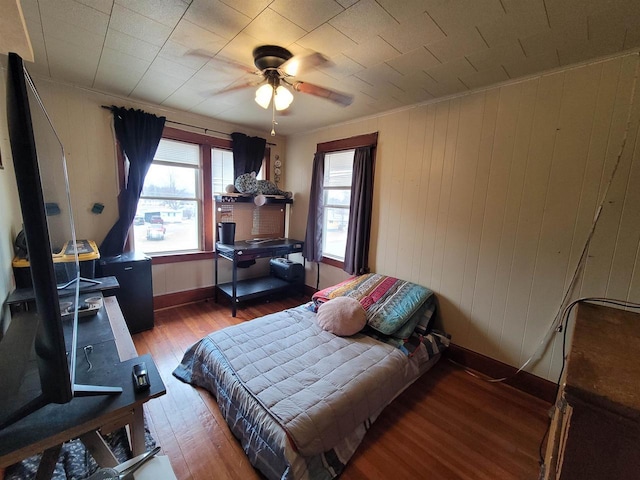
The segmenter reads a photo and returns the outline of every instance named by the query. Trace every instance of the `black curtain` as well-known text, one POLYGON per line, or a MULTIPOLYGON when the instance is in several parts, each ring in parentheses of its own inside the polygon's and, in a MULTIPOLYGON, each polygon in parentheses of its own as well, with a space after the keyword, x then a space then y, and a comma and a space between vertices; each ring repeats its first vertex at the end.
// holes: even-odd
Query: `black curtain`
POLYGON ((234 182, 241 174, 249 173, 254 171, 258 173, 262 164, 265 153, 266 139, 258 137, 248 137, 247 135, 237 132, 231 133, 234 164, 234 182))
POLYGON ((361 275, 369 272, 368 260, 371 225, 373 194, 374 162, 373 154, 374 146, 358 147, 355 151, 352 178, 352 185, 350 205, 350 211, 344 265, 343 270, 350 274, 361 275))
POLYGON ((146 113, 141 110, 128 109, 112 106, 111 110, 114 117, 114 126, 115 134, 120 146, 129 163, 128 168, 128 173, 125 184, 118 197, 119 218, 106 236, 99 249, 103 256, 115 256, 123 252, 129 229, 133 221, 144 182, 145 177, 152 162, 161 138, 166 118, 146 113))
POLYGON ((316 152, 313 163, 312 177, 310 191, 308 217, 305 238, 305 242, 303 248, 303 256, 308 260, 316 262, 320 262, 322 258, 322 236, 323 214, 323 194, 324 164, 325 152, 316 152))

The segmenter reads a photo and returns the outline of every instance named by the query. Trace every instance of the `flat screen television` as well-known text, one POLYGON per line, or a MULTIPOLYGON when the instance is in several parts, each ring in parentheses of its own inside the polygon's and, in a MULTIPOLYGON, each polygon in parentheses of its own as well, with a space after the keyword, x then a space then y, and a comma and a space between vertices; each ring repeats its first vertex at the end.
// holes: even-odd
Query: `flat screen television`
POLYGON ((30 76, 19 55, 10 53, 8 60, 6 96, 7 124, 27 246, 34 301, 28 311, 13 319, 0 345, 0 352, 5 359, 0 366, 0 428, 7 426, 49 403, 67 403, 75 396, 121 393, 122 388, 79 385, 74 383, 75 375, 78 318, 78 305, 81 281, 78 255, 74 248, 64 253, 73 255, 73 260, 65 263, 66 278, 61 281, 55 270, 52 254, 59 252, 65 243, 77 244, 70 197, 65 150, 30 76), (70 303, 71 308, 61 308, 61 302, 70 303), (7 352, 11 352, 11 362, 6 361, 7 352), (16 348, 29 349, 15 353, 16 348))

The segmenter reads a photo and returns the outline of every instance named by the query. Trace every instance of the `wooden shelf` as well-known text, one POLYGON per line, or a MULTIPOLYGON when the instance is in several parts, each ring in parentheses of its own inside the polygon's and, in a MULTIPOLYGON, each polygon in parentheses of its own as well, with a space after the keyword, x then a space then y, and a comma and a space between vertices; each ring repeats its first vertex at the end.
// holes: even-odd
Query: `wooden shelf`
MULTIPOLYGON (((225 195, 215 195, 214 199, 216 202, 225 203, 254 203, 254 196, 250 195, 245 196, 225 195)), ((274 198, 266 195, 266 204, 293 204, 293 199, 279 198, 274 198)))
MULTIPOLYGON (((237 281, 236 286, 236 293, 235 300, 237 303, 251 299, 260 297, 279 292, 287 292, 293 290, 300 290, 300 284, 288 282, 278 278, 270 276, 266 277, 261 277, 237 281)), ((218 285, 218 288, 227 296, 233 300, 233 282, 227 283, 218 285)))

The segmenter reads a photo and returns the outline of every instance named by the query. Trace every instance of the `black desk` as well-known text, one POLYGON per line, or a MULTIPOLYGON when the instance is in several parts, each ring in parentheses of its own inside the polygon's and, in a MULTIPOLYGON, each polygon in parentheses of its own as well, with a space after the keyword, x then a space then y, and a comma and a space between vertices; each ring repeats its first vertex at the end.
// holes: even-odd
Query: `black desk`
MULTIPOLYGON (((252 243, 245 241, 238 241, 233 245, 229 245, 218 242, 216 244, 215 268, 216 302, 218 290, 222 291, 230 300, 232 305, 232 316, 236 317, 237 306, 239 302, 275 293, 287 291, 292 288, 292 283, 276 277, 270 276, 249 279, 238 281, 237 276, 238 263, 242 261, 253 260, 260 258, 284 257, 292 253, 301 253, 305 242, 293 239, 280 239, 266 242, 252 243), (233 262, 232 273, 232 282, 218 284, 218 256, 233 262)), ((304 280, 299 285, 301 292, 304 287, 304 280)))
POLYGON ((37 453, 45 451, 41 465, 57 456, 60 443, 78 437, 85 443, 101 466, 115 466, 118 462, 101 439, 99 431, 128 424, 130 428, 133 454, 138 455, 144 451, 144 419, 141 406, 150 399, 163 395, 167 391, 150 355, 137 356, 134 346, 114 297, 103 299, 104 305, 96 315, 79 319, 76 367, 76 383, 116 386, 122 387, 123 393, 116 395, 74 398, 67 404, 50 404, 0 431, 0 469, 37 453), (151 389, 140 393, 134 391, 132 377, 132 365, 145 361, 149 373, 151 389), (94 368, 89 370, 82 348, 90 343, 94 348, 90 358, 94 368))

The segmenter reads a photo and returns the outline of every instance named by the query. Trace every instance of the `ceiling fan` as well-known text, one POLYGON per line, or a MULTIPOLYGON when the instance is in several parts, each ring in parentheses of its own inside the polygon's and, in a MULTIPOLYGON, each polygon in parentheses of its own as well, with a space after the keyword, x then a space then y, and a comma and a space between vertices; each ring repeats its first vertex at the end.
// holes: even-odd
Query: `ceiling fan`
POLYGON ((268 108, 270 100, 273 96, 276 110, 283 110, 289 106, 293 98, 286 85, 299 92, 305 93, 324 98, 346 107, 352 103, 353 97, 347 94, 305 82, 292 80, 301 72, 329 63, 328 59, 323 55, 316 52, 303 56, 294 56, 285 48, 273 45, 258 46, 253 51, 254 63, 258 70, 256 74, 263 76, 263 84, 256 93, 256 102, 264 108, 268 108), (287 91, 283 94, 285 98, 278 101, 278 94, 287 91))
POLYGON ((271 134, 275 136, 275 111, 282 111, 290 106, 294 98, 291 90, 326 99, 342 106, 349 106, 353 101, 353 96, 348 94, 294 79, 297 75, 312 68, 329 64, 329 59, 317 51, 307 55, 295 56, 287 49, 276 45, 264 45, 256 47, 253 51, 254 63, 258 70, 251 72, 263 78, 258 82, 250 82, 240 85, 233 86, 216 93, 223 93, 244 88, 260 86, 256 89, 255 102, 266 110, 271 104, 272 110, 272 129, 271 134))

